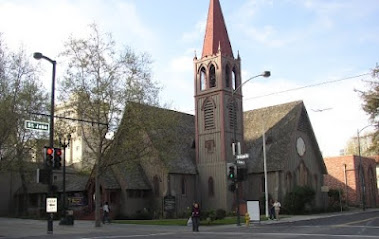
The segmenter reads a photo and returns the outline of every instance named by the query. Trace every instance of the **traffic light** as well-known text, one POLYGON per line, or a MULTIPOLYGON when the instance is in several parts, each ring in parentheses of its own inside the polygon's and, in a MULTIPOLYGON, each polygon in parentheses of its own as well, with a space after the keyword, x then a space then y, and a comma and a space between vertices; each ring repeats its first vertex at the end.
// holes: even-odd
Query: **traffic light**
POLYGON ((228 174, 228 179, 232 181, 235 181, 237 177, 237 176, 236 172, 237 173, 235 169, 236 169, 235 165, 233 163, 229 163, 227 164, 228 174))
POLYGON ((48 147, 45 146, 44 149, 44 159, 45 163, 48 167, 52 167, 54 162, 54 148, 48 147))
POLYGON ((232 192, 234 192, 236 190, 236 186, 235 182, 232 182, 229 186, 229 190, 232 192))
POLYGON ((243 181, 247 179, 247 176, 248 172, 246 167, 237 167, 237 181, 241 182, 242 181, 243 181))
POLYGON ((55 169, 60 169, 62 165, 62 150, 59 148, 54 148, 54 152, 53 167, 55 169))

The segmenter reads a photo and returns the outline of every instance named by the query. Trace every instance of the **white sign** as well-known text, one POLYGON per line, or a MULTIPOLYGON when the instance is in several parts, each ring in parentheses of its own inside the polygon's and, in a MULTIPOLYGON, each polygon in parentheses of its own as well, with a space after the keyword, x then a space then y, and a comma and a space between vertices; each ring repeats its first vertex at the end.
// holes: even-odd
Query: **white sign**
POLYGON ((247 210, 249 214, 250 220, 251 221, 260 221, 260 210, 259 201, 247 201, 247 210))
POLYGON ((242 155, 238 155, 237 154, 236 159, 244 159, 249 158, 249 154, 240 154, 242 155))
POLYGON ((56 213, 57 211, 57 198, 46 198, 46 212, 49 213, 56 213))

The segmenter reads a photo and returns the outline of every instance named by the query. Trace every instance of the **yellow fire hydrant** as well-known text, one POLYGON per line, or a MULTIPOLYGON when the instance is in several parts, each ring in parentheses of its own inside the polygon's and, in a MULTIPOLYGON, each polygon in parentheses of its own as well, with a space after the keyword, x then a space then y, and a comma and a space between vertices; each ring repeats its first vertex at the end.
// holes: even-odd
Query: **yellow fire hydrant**
POLYGON ((249 226, 250 221, 250 217, 248 213, 246 211, 245 216, 245 222, 246 226, 249 226))

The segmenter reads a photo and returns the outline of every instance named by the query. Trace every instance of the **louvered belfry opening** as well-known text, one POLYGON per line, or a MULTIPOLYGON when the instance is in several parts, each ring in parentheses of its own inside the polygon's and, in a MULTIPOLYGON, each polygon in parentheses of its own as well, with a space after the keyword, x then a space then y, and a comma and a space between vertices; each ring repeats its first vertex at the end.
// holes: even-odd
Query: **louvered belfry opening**
POLYGON ((237 114, 235 104, 233 100, 232 100, 230 101, 229 102, 228 108, 229 110, 229 120, 230 128, 233 129, 234 129, 235 126, 237 129, 237 114))
POLYGON ((204 124, 205 130, 213 129, 215 128, 214 111, 214 107, 213 103, 209 100, 206 100, 205 104, 204 105, 204 124))

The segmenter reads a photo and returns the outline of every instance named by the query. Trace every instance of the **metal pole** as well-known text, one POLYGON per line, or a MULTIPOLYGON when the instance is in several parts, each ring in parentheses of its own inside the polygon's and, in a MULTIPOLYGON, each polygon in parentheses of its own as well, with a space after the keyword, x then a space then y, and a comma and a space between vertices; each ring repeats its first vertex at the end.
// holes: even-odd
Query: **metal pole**
MULTIPOLYGON (((233 126, 234 136, 234 144, 236 148, 237 146, 237 137, 236 130, 238 119, 237 121, 237 116, 235 96, 234 91, 232 92, 233 108, 234 106, 233 112, 234 128, 233 126)), ((235 177, 234 181, 236 188, 236 202, 237 210, 236 208, 237 218, 237 226, 240 226, 240 215, 239 196, 239 184, 237 179, 235 177)), ((236 162, 236 157, 235 155, 235 161, 236 169, 238 172, 238 166, 236 162)), ((236 156, 238 151, 237 149, 234 149, 236 153, 235 152, 236 156)))
MULTIPOLYGON (((56 61, 53 61, 49 60, 52 64, 53 65, 52 76, 52 81, 51 98, 50 119, 50 131, 49 144, 52 149, 54 146, 54 114, 55 86, 55 81, 56 65, 56 61)), ((52 167, 49 167, 49 186, 48 193, 51 197, 52 195, 53 174, 52 167)), ((49 234, 53 234, 53 213, 50 213, 49 217, 48 218, 48 229, 47 233, 49 234)))
POLYGON ((269 217, 268 208, 268 193, 267 176, 267 162, 266 153, 266 149, 265 128, 263 123, 263 147, 264 165, 264 177, 265 195, 265 214, 267 218, 269 217))
MULTIPOLYGON (((271 76, 271 72, 269 71, 264 71, 263 73, 252 77, 248 79, 242 83, 232 91, 232 97, 234 110, 233 115, 234 125, 233 129, 234 137, 234 142, 236 146, 237 144, 237 135, 236 130, 238 120, 237 119, 237 110, 236 112, 237 107, 235 106, 237 106, 235 98, 235 94, 244 84, 253 79, 261 76, 265 77, 269 77, 271 76)), ((240 226, 240 210, 239 203, 240 205, 239 198, 239 183, 237 179, 235 179, 236 191, 237 211, 237 226, 240 226)), ((238 171, 238 168, 237 159, 235 155, 235 163, 237 171, 238 171)), ((235 150, 236 152, 238 151, 236 150, 235 150)))
MULTIPOLYGON (((42 53, 36 52, 32 55, 36 60, 44 59, 48 61, 53 64, 52 75, 52 80, 51 99, 50 118, 50 122, 49 143, 49 147, 53 148, 54 146, 54 113, 55 87, 55 83, 56 65, 56 61, 53 60, 45 56, 42 53)), ((52 196, 52 178, 53 174, 52 170, 52 166, 46 166, 48 171, 49 176, 48 185, 48 196, 52 196)), ((47 229, 47 233, 49 234, 53 234, 53 213, 49 213, 51 214, 48 216, 47 229)))
POLYGON ((64 155, 63 160, 63 217, 66 218, 66 151, 67 145, 66 144, 64 145, 63 146, 64 155))

